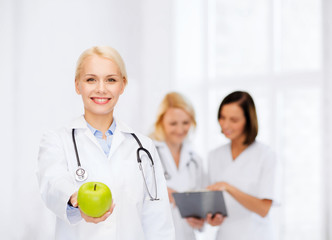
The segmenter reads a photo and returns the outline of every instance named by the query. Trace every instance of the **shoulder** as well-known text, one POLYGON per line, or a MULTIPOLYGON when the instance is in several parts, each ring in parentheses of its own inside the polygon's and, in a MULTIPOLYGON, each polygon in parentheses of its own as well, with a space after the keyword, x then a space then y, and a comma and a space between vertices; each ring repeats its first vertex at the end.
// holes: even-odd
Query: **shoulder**
POLYGON ((230 147, 230 143, 226 143, 228 144, 225 144, 211 150, 208 154, 209 156, 213 156, 222 154, 227 152, 228 150, 229 152, 230 147))
POLYGON ((42 139, 46 139, 44 138, 51 139, 58 139, 62 138, 65 135, 71 134, 71 128, 70 130, 69 126, 61 126, 63 127, 54 128, 45 130, 42 135, 42 139))
POLYGON ((196 150, 197 148, 196 147, 191 141, 187 140, 183 142, 183 147, 185 151, 186 152, 196 159, 200 159, 201 161, 201 158, 197 151, 196 150))
POLYGON ((48 130, 44 132, 44 136, 56 136, 60 138, 65 137, 71 136, 73 128, 74 129, 87 129, 87 125, 83 115, 81 115, 75 119, 68 122, 66 125, 48 130))
POLYGON ((163 141, 153 140, 154 145, 158 148, 167 148, 167 146, 165 142, 163 141))
POLYGON ((147 148, 153 146, 154 146, 152 139, 145 135, 137 131, 130 127, 124 122, 118 119, 116 119, 116 131, 118 131, 122 133, 125 137, 129 139, 130 138, 135 139, 133 135, 134 134, 142 144, 143 146, 143 147, 147 148))
POLYGON ((256 141, 250 146, 250 150, 249 153, 252 157, 254 159, 261 162, 261 164, 265 165, 266 164, 271 165, 275 165, 277 162, 277 158, 275 153, 273 149, 269 146, 261 142, 257 141, 256 141))
POLYGON ((258 155, 265 156, 273 155, 275 154, 271 147, 261 142, 257 141, 254 141, 249 147, 251 152, 258 155))
POLYGON ((57 128, 49 129, 43 132, 41 138, 39 145, 40 150, 50 149, 54 149, 51 151, 63 151, 63 150, 69 141, 71 141, 71 132, 69 128, 64 126, 63 127, 57 128))

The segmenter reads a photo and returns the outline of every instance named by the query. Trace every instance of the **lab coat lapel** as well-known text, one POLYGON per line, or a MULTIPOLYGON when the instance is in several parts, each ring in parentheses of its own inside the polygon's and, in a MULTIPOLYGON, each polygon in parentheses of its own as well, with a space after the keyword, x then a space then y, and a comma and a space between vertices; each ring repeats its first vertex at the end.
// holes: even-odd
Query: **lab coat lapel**
POLYGON ((97 146, 100 150, 100 151, 104 153, 103 149, 102 148, 98 142, 98 141, 91 131, 91 130, 87 128, 86 130, 85 128, 84 134, 97 146))
POLYGON ((123 133, 118 129, 118 126, 115 131, 111 145, 111 147, 110 152, 108 158, 110 159, 116 150, 121 144, 124 141, 125 137, 123 133))
POLYGON ((81 116, 73 121, 70 126, 70 129, 74 129, 73 128, 77 129, 81 129, 83 130, 85 135, 98 147, 101 152, 104 152, 102 148, 98 142, 96 138, 87 126, 87 124, 84 118, 84 115, 81 116))
POLYGON ((116 118, 116 127, 112 142, 110 152, 108 158, 110 159, 115 152, 125 139, 127 137, 124 135, 131 133, 133 133, 133 130, 120 121, 119 122, 116 118))

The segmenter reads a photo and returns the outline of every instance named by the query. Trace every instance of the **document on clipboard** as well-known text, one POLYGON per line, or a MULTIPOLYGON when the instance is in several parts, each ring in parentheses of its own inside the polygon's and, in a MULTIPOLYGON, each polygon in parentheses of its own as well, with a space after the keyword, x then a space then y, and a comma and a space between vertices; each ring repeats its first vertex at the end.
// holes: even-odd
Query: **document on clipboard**
POLYGON ((227 216, 227 211, 222 191, 197 191, 193 192, 182 192, 172 193, 177 206, 179 209, 182 218, 192 217, 201 218, 205 218, 208 213, 214 214, 219 213, 223 215, 223 216, 227 216))

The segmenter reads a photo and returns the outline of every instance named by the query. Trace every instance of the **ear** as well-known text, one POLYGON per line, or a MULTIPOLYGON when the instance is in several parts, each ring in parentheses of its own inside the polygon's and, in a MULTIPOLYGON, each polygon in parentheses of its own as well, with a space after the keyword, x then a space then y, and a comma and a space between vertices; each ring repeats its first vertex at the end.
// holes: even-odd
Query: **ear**
POLYGON ((127 80, 124 76, 123 79, 123 86, 122 84, 121 95, 123 93, 125 88, 127 84, 127 80))
POLYGON ((79 86, 79 80, 75 79, 75 90, 78 95, 80 95, 79 86))

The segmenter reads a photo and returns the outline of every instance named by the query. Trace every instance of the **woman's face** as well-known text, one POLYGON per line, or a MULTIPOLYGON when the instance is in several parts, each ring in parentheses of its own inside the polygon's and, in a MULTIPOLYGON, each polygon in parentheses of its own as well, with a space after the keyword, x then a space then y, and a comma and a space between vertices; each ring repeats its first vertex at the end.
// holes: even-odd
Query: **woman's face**
POLYGON ((182 144, 182 143, 186 137, 190 129, 192 122, 190 115, 183 110, 179 108, 169 108, 164 115, 162 122, 163 130, 164 128, 165 138, 166 142, 168 142, 172 144, 182 144))
POLYGON ((245 135, 244 131, 246 123, 246 121, 243 110, 242 109, 237 103, 231 103, 223 106, 221 110, 220 115, 219 123, 221 127, 222 131, 226 138, 230 139, 231 141, 238 140, 244 140, 246 136, 245 135))
POLYGON ((82 96, 85 111, 85 115, 92 116, 97 116, 113 114, 114 108, 120 96, 123 92, 125 87, 124 79, 117 65, 112 61, 106 58, 101 57, 96 55, 92 55, 85 59, 78 80, 77 78, 75 84, 76 88, 76 92, 82 96))

